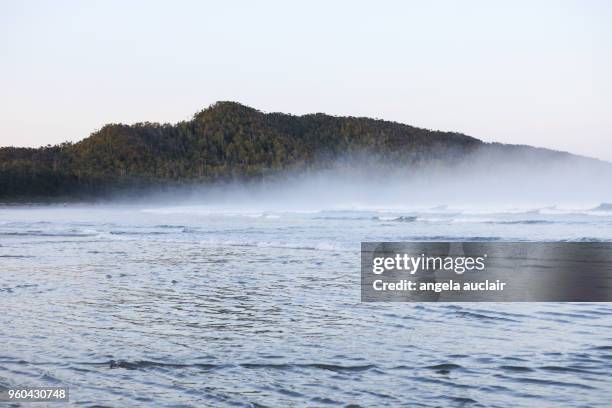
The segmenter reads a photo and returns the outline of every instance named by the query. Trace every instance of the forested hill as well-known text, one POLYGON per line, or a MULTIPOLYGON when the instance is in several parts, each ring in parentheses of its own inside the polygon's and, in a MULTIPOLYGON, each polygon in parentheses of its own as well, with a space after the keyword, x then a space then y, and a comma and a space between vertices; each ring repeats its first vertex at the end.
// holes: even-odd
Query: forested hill
POLYGON ((424 163, 456 161, 484 144, 477 139, 460 134, 426 130, 398 123, 366 118, 336 117, 323 114, 296 116, 279 113, 263 113, 255 109, 233 102, 219 102, 195 115, 191 120, 172 124, 142 123, 131 125, 109 124, 78 143, 34 148, 0 147, 0 199, 6 200, 26 198, 62 197, 96 195, 133 187, 198 183, 234 179, 252 179, 263 178, 290 170, 303 170, 321 167, 357 152, 368 152, 386 161, 418 166, 424 163))

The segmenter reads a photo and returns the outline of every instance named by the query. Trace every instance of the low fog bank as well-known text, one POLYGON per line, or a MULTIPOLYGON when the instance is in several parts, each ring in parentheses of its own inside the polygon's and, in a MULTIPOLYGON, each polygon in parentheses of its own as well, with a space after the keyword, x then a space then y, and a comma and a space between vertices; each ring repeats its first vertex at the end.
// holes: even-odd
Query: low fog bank
POLYGON ((399 164, 395 159, 364 153, 348 155, 318 170, 285 173, 256 181, 222 183, 175 188, 167 188, 163 191, 138 196, 129 194, 114 198, 113 202, 122 203, 172 205, 202 205, 229 210, 286 211, 313 211, 323 209, 411 208, 443 205, 455 206, 532 208, 540 206, 566 206, 576 208, 593 208, 602 203, 612 202, 612 164, 605 162, 553 151, 517 146, 489 144, 453 160, 430 160, 426 162, 413 161, 408 165, 399 164))

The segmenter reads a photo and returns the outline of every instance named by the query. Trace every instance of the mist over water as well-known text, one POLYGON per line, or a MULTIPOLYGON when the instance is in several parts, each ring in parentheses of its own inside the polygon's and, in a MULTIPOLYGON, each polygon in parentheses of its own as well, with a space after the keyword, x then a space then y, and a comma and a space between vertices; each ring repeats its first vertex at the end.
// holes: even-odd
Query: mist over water
POLYGON ((232 182, 192 186, 139 196, 118 196, 116 201, 122 203, 157 203, 169 205, 204 206, 221 211, 315 211, 327 209, 395 209, 399 210, 422 209, 441 206, 505 210, 550 207, 585 210, 594 209, 602 203, 612 202, 612 164, 560 153, 543 153, 538 150, 519 147, 510 155, 505 151, 500 152, 491 147, 474 152, 454 163, 415 163, 400 166, 397 161, 376 155, 362 153, 344 157, 318 170, 288 172, 248 182, 232 182))
POLYGON ((94 204, 0 207, 0 324, 4 329, 0 354, 0 386, 42 385, 70 387, 71 404, 87 406, 349 406, 490 406, 494 407, 573 406, 606 407, 611 406, 612 308, 609 304, 360 304, 360 241, 612 241, 612 210, 606 165, 564 160, 544 166, 523 156, 524 166, 493 166, 490 154, 457 167, 385 168, 385 160, 376 157, 376 166, 355 166, 344 160, 325 170, 256 182, 188 188, 94 204))

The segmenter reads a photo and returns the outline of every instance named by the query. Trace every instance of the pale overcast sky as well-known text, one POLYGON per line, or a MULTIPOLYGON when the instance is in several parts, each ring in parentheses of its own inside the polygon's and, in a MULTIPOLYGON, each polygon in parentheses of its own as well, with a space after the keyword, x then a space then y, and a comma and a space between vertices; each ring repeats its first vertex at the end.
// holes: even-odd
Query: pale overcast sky
POLYGON ((195 112, 219 100, 235 100, 262 110, 301 114, 314 112, 382 118, 427 128, 462 132, 488 141, 527 144, 565 150, 612 161, 612 1, 315 1, 39 1, 0 1, 0 145, 35 146, 82 139, 106 123, 147 121, 174 122, 190 118, 195 112))

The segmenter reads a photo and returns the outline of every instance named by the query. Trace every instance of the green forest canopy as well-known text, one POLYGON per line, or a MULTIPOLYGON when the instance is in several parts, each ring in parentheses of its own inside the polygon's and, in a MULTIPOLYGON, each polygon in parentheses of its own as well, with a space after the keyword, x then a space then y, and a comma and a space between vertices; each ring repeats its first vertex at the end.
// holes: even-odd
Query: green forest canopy
POLYGON ((175 124, 139 123, 133 125, 109 124, 79 142, 36 148, 0 147, 0 197, 5 198, 97 195, 128 188, 160 185, 197 183, 241 179, 256 179, 290 170, 312 169, 327 165, 340 157, 366 151, 387 160, 417 166, 424 163, 458 161, 467 154, 485 144, 479 140, 462 134, 427 130, 389 121, 352 117, 336 117, 323 114, 313 114, 298 116, 280 113, 267 113, 233 102, 219 102, 196 114, 190 120, 175 124))

